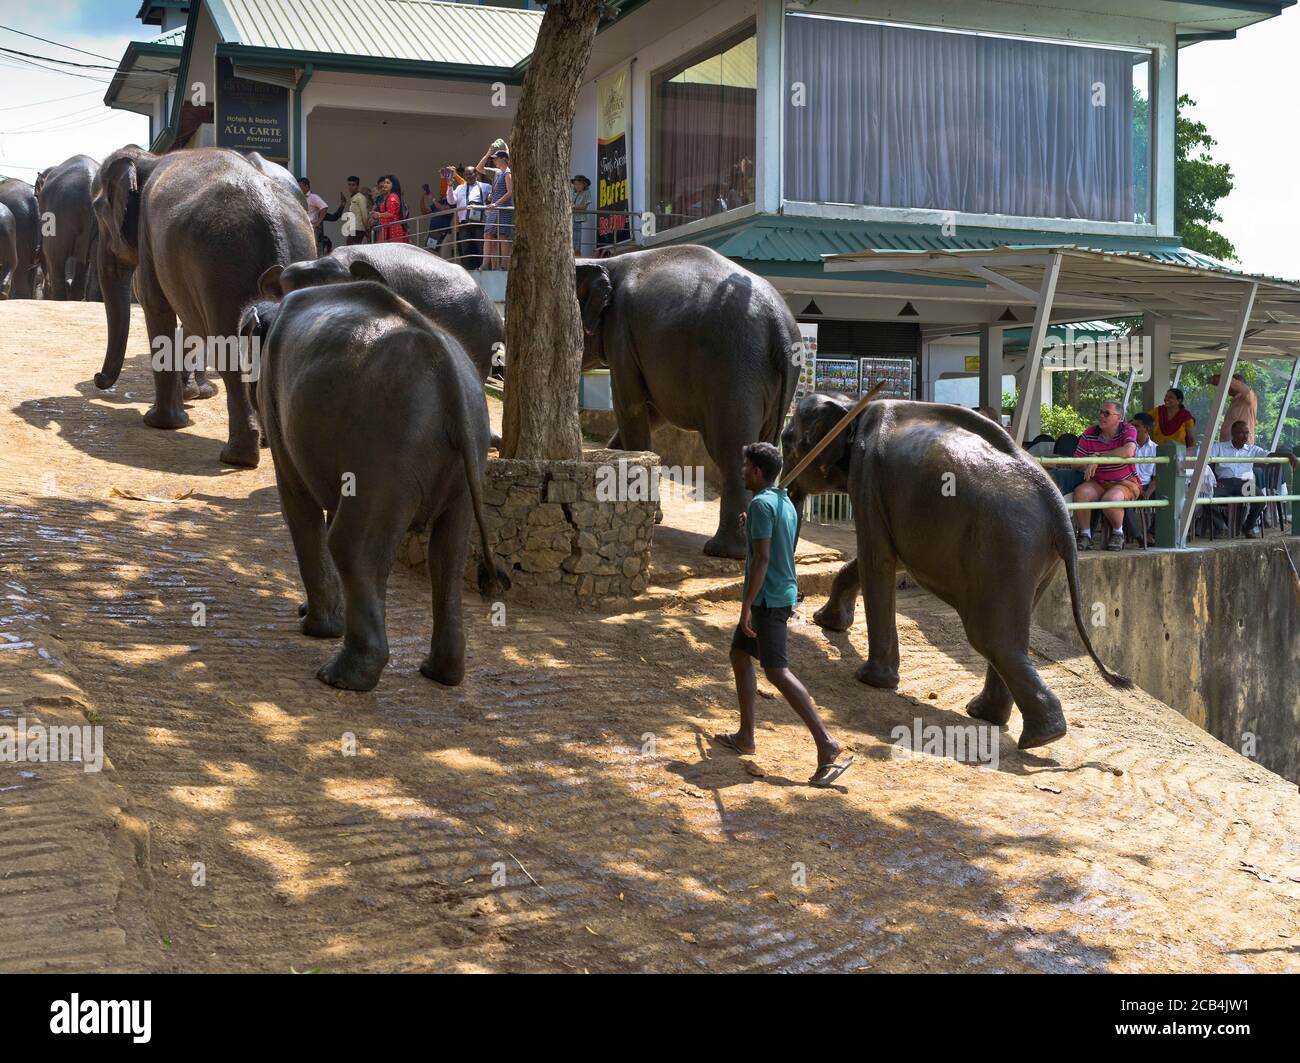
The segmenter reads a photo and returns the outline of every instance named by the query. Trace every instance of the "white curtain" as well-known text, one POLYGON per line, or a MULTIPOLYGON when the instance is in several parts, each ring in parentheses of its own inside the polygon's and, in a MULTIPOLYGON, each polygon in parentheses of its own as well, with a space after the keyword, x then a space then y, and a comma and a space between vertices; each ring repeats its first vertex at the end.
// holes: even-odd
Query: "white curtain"
POLYGON ((1138 56, 1124 51, 885 26, 791 15, 786 18, 786 63, 791 90, 786 105, 785 197, 790 200, 949 210, 974 213, 1133 222, 1134 216, 1133 65, 1138 56))

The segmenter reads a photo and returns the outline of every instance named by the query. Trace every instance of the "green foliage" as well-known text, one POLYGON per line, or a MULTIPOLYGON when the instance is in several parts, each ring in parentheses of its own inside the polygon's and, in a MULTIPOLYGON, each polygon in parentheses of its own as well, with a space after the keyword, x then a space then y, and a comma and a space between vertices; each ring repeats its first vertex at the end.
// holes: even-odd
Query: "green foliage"
POLYGON ((1237 262, 1235 247, 1228 239, 1212 229, 1211 224, 1223 221, 1216 208, 1218 202, 1232 192, 1234 181, 1229 164, 1214 162, 1208 153, 1216 144, 1203 123, 1185 117, 1182 111, 1195 107, 1195 102, 1185 94, 1179 96, 1175 132, 1175 228, 1186 247, 1228 262, 1237 262))
POLYGON ((1017 402, 1017 394, 1013 391, 1004 391, 1001 397, 1001 413, 1009 415, 1013 412, 1017 402))
POLYGON ((1056 438, 1064 434, 1081 435, 1091 423, 1074 409, 1068 405, 1042 404, 1041 409, 1041 417, 1042 431, 1056 438))

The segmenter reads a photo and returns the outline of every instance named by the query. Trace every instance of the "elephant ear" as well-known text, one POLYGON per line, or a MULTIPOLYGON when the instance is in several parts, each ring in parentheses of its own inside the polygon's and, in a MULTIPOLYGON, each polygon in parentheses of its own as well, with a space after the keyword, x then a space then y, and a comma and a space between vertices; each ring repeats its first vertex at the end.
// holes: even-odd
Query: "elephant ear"
POLYGON ((369 262, 359 258, 353 260, 348 268, 352 278, 357 281, 370 281, 389 286, 386 278, 382 272, 369 262))
MULTIPOLYGON (((805 429, 801 445, 802 452, 806 453, 830 432, 844 416, 848 408, 831 399, 823 397, 810 412, 805 423, 805 429)), ((847 465, 850 447, 856 432, 856 422, 851 424, 833 440, 827 446, 816 459, 816 464, 824 473, 831 468, 847 465)))
POLYGON ((140 192, 139 175, 135 158, 127 154, 108 161, 98 174, 99 192, 94 204, 97 215, 112 235, 114 243, 123 243, 133 251, 137 247, 140 192))
POLYGON ((612 298, 612 285, 607 269, 601 263, 581 263, 575 269, 576 294, 580 310, 584 332, 589 336, 595 334, 602 314, 612 298))
POLYGON ((282 279, 284 267, 276 263, 268 268, 259 278, 258 287, 261 298, 269 300, 279 300, 284 296, 285 291, 282 279))

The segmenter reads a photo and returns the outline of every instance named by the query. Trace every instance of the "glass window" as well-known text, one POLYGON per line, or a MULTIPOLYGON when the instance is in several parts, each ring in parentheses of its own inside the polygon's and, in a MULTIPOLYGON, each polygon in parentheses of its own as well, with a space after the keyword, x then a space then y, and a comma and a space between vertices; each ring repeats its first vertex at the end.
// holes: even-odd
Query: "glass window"
POLYGON ((945 210, 980 214, 1145 223, 1150 217, 1150 52, 790 14, 786 18, 786 68, 792 89, 785 108, 785 197, 789 200, 945 210))
POLYGON ((757 61, 755 31, 751 25, 725 41, 656 74, 652 80, 651 202, 660 230, 747 204, 754 201, 757 61))

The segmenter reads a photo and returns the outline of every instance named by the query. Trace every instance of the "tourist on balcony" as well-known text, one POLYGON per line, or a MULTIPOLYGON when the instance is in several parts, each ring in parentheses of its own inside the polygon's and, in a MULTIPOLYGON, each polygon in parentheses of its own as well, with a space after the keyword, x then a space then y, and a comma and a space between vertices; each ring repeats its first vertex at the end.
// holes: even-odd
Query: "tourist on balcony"
MULTIPOLYGON (((1123 422, 1120 403, 1107 399, 1100 404, 1097 423, 1089 427, 1080 438, 1076 450, 1077 457, 1134 457, 1137 435, 1134 425, 1123 422)), ((1082 481, 1073 491, 1074 502, 1112 501, 1134 501, 1142 489, 1132 463, 1094 463, 1085 467, 1082 481)), ((1123 508, 1103 509, 1105 520, 1111 526, 1106 548, 1116 552, 1124 547, 1123 508)), ((1078 510, 1074 512, 1078 550, 1092 550, 1091 510, 1078 510)))
POLYGON ((396 175, 390 174, 381 177, 378 182, 374 208, 371 213, 371 221, 375 228, 375 243, 398 242, 408 242, 409 236, 407 229, 403 222, 406 215, 400 182, 396 175))
MULTIPOLYGON (((1256 441, 1256 428, 1258 412, 1258 400, 1255 392, 1250 388, 1242 374, 1235 373, 1229 383, 1229 393, 1230 399, 1219 435, 1219 441, 1230 441, 1233 436, 1233 428, 1238 420, 1247 425, 1247 442, 1253 445, 1256 441)), ((1222 374, 1215 374, 1210 379, 1210 383, 1218 387, 1222 374)))
POLYGON ((512 242, 513 192, 508 150, 503 145, 495 150, 490 149, 476 166, 477 171, 492 182, 491 192, 486 219, 484 260, 483 269, 507 269, 511 252, 512 242), (488 165, 490 159, 496 166, 488 165))
POLYGON ((577 257, 582 257, 585 231, 588 225, 588 215, 591 211, 592 205, 591 182, 585 175, 577 174, 571 180, 572 195, 573 235, 574 252, 577 257))
POLYGON ((466 164, 460 169, 464 181, 453 189, 449 198, 456 210, 454 223, 455 258, 466 270, 480 270, 482 263, 485 206, 490 195, 490 189, 486 182, 480 181, 474 164, 466 164))
POLYGON ((300 177, 297 182, 306 200, 307 213, 315 234, 317 256, 325 254, 323 245, 324 241, 323 226, 328 210, 328 205, 324 199, 312 191, 310 182, 307 177, 300 177))
POLYGON ((1166 392, 1164 403, 1147 411, 1153 417, 1153 428, 1152 437, 1158 445, 1171 440, 1190 449, 1196 446, 1195 419, 1185 407, 1184 394, 1180 389, 1172 387, 1166 392))
MULTIPOLYGON (((1288 449, 1270 452, 1248 441, 1249 425, 1243 420, 1237 420, 1230 426, 1231 436, 1228 441, 1217 441, 1211 446, 1209 457, 1244 458, 1281 456, 1289 458, 1293 475, 1297 465, 1297 458, 1288 449)), ((1254 464, 1248 461, 1237 463, 1210 464, 1215 476, 1214 497, 1248 497, 1257 493, 1257 483, 1254 464)), ((1250 505, 1242 529, 1247 538, 1262 538, 1260 520, 1265 505, 1261 502, 1250 505)), ((1220 510, 1226 507, 1213 507, 1215 525, 1221 531, 1227 531, 1227 522, 1220 510)))
POLYGON ((325 215, 324 220, 329 222, 344 220, 343 233, 345 237, 345 243, 349 246, 366 242, 367 223, 371 209, 370 200, 365 189, 361 189, 359 176, 348 176, 347 181, 347 191, 340 194, 339 205, 334 212, 325 215))
MULTIPOLYGON (((1136 433, 1136 445, 1134 457, 1139 458, 1151 458, 1157 455, 1157 445, 1152 437, 1154 422, 1152 416, 1144 411, 1134 415, 1132 423, 1136 433)), ((1138 499, 1144 500, 1152 498, 1156 489, 1155 464, 1140 462, 1135 464, 1135 471, 1141 486, 1138 499)), ((1131 540, 1140 542, 1142 538, 1142 521, 1138 519, 1140 510, 1125 510, 1124 528, 1131 540)), ((1147 545, 1152 545, 1152 535, 1148 529, 1147 545)))

